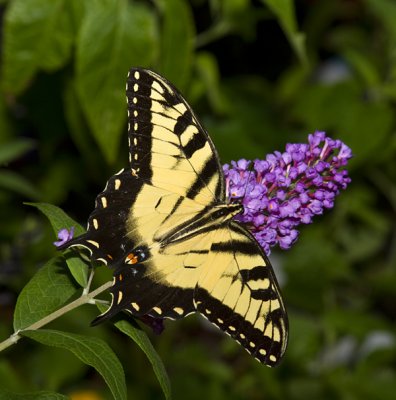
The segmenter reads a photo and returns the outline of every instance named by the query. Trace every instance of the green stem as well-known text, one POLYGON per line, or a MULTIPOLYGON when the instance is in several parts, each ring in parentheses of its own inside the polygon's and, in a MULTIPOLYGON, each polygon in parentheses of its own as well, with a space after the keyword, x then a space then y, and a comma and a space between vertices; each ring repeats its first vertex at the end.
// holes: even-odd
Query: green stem
POLYGON ((223 37, 230 32, 231 32, 232 28, 228 21, 221 21, 206 31, 201 33, 196 37, 195 42, 195 48, 200 48, 213 42, 223 37))
POLYGON ((29 326, 12 334, 9 338, 0 343, 0 352, 3 350, 16 343, 21 337, 19 333, 24 330, 36 330, 42 327, 63 315, 64 314, 84 304, 91 303, 95 303, 94 297, 103 292, 113 285, 112 281, 110 281, 95 290, 89 293, 83 295, 77 299, 43 318, 29 326))
POLYGON ((83 291, 83 295, 87 295, 89 292, 92 281, 94 276, 95 270, 92 266, 91 271, 88 280, 87 284, 83 291))

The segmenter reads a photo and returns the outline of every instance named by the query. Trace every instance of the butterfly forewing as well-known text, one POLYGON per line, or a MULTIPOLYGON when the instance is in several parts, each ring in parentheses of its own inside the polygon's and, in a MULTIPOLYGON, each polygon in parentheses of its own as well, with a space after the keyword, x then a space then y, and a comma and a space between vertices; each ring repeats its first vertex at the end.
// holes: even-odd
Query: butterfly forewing
POLYGON ((190 106, 170 83, 152 71, 137 69, 132 69, 128 75, 127 88, 127 98, 128 102, 130 159, 131 167, 139 176, 158 188, 162 188, 192 199, 204 205, 212 203, 215 199, 224 198, 223 177, 219 161, 213 143, 199 123, 190 106))
POLYGON ((97 197, 95 203, 95 208, 89 217, 87 229, 86 233, 68 242, 59 248, 60 249, 71 247, 82 247, 89 250, 91 260, 102 262, 111 266, 124 255, 127 250, 139 246, 141 243, 131 241, 131 238, 126 235, 127 231, 125 222, 128 217, 130 209, 135 202, 139 191, 143 182, 138 180, 130 173, 130 169, 123 169, 111 177, 106 184, 105 188, 97 197))
POLYGON ((287 317, 271 265, 252 235, 232 219, 243 207, 226 204, 224 179, 219 159, 213 144, 188 104, 170 83, 152 71, 137 68, 130 71, 127 83, 128 119, 130 167, 113 176, 108 182, 104 191, 97 196, 95 209, 89 218, 89 225, 87 233, 69 242, 69 246, 83 246, 89 249, 93 259, 102 261, 114 269, 114 283, 111 289, 112 303, 108 310, 94 321, 99 322, 109 318, 124 309, 136 316, 150 315, 154 317, 178 319, 196 310, 240 343, 258 360, 270 366, 277 364, 284 353, 287 341, 287 317))

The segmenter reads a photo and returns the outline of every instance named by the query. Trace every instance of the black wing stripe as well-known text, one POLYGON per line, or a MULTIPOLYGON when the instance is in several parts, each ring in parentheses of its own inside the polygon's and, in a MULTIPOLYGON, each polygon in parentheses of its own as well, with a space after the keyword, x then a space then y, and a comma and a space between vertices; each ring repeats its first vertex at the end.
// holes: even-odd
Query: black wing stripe
POLYGON ((257 253, 257 245, 252 241, 242 240, 244 241, 232 242, 219 242, 213 243, 212 247, 212 251, 219 252, 223 252, 228 253, 232 252, 236 250, 240 253, 248 255, 253 255, 257 253))
MULTIPOLYGON (((258 266, 252 269, 241 269, 239 272, 242 278, 243 282, 247 282, 251 280, 260 280, 269 279, 270 277, 269 270, 268 268, 264 268, 260 266, 258 266)), ((238 251, 240 251, 239 249, 238 247, 238 251)))
MULTIPOLYGON (((198 194, 200 190, 208 185, 210 181, 217 172, 217 168, 216 161, 212 158, 207 161, 203 169, 200 173, 200 177, 196 179, 194 183, 191 187, 187 193, 187 197, 194 198, 198 194)), ((216 189, 216 194, 220 189, 219 185, 216 189)))

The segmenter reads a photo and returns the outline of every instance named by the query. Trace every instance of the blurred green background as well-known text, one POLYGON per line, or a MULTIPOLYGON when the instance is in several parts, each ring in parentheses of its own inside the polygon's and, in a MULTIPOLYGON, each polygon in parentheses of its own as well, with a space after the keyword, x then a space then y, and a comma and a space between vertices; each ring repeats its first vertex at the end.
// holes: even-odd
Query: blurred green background
MULTIPOLYGON (((240 158, 262 158, 271 151, 284 149, 286 142, 305 142, 309 133, 320 129, 350 145, 354 154, 349 170, 353 183, 338 197, 335 208, 303 229, 294 249, 284 252, 274 249, 271 258, 280 280, 290 320, 290 341, 283 363, 273 370, 259 364, 233 341, 195 315, 178 322, 167 322, 165 332, 158 337, 148 332, 167 369, 174 399, 394 399, 396 388, 396 147, 395 124, 396 100, 396 2, 392 0, 193 0, 132 1, 124 0, 1 0, 0 200, 0 342, 12 333, 13 311, 18 293, 35 273, 54 253, 54 235, 45 217, 22 202, 39 201, 56 204, 83 224, 94 207, 94 200, 112 174, 127 164, 125 81, 130 66, 150 67, 167 77, 184 93, 214 140, 223 163, 240 158)), ((111 398, 102 377, 67 352, 23 340, 0 355, 0 388, 20 392, 47 389, 71 395, 74 400, 96 400, 111 398)), ((112 329, 111 324, 90 329, 89 323, 98 313, 93 306, 84 306, 52 323, 49 327, 106 338, 125 368, 129 399, 161 399, 163 395, 147 358, 132 341, 112 329)))

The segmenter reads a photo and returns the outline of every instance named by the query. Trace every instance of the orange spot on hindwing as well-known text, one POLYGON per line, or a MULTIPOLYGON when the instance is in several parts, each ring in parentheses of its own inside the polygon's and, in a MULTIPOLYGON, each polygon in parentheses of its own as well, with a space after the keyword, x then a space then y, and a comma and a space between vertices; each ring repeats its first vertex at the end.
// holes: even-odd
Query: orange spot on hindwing
POLYGON ((127 255, 125 261, 126 264, 136 264, 138 261, 138 256, 133 253, 131 253, 127 255))

